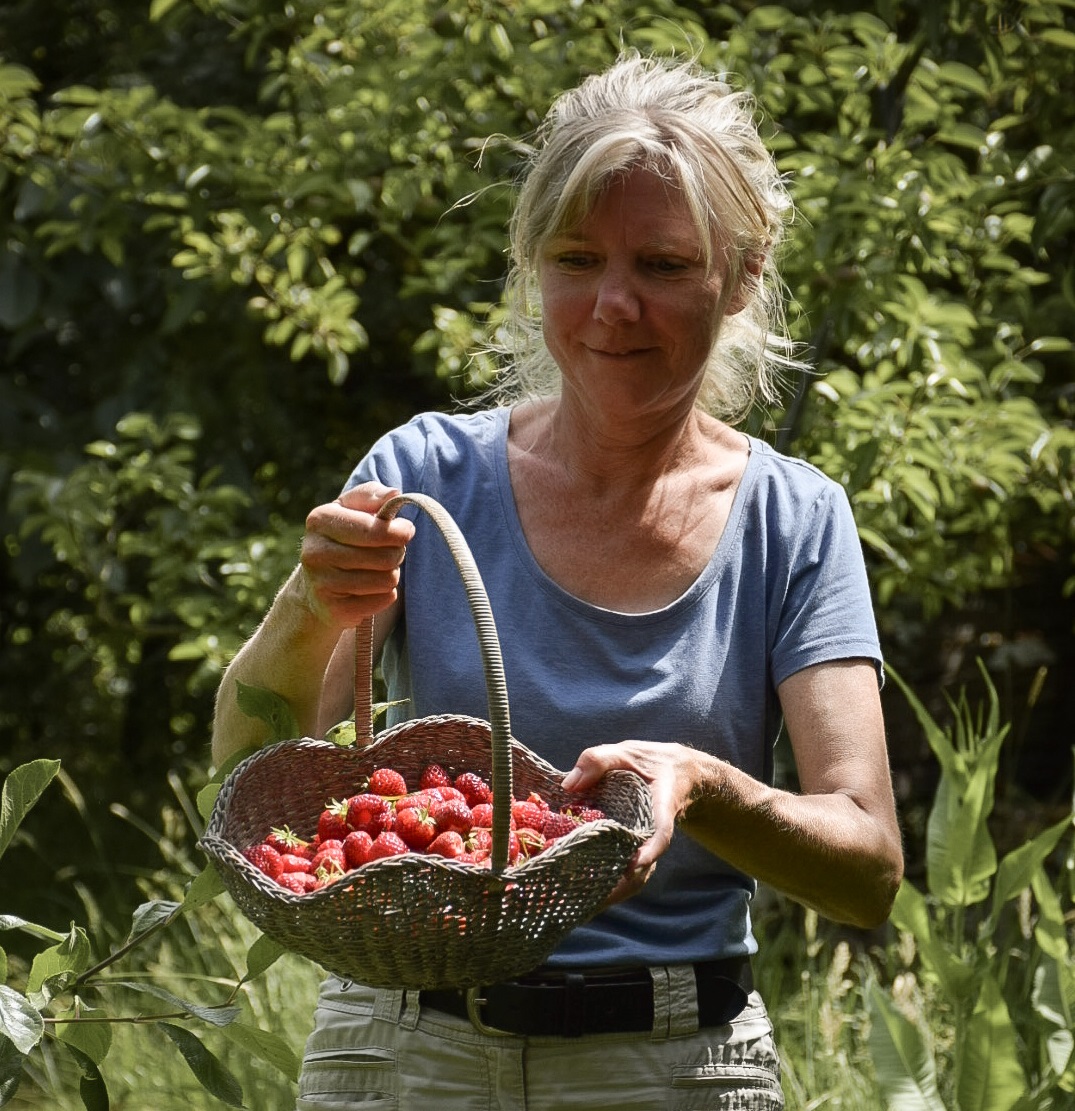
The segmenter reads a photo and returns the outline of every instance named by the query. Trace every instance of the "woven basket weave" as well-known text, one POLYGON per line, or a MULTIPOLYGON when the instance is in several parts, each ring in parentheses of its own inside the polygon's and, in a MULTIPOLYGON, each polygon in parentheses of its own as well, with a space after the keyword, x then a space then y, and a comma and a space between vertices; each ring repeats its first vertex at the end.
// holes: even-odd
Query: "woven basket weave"
POLYGON ((210 857, 238 908, 269 937, 342 977, 377 987, 419 989, 472 987, 518 976, 543 962, 569 931, 595 915, 623 875, 629 860, 652 832, 651 798, 642 778, 625 771, 610 772, 586 798, 608 817, 579 827, 536 856, 512 867, 507 864, 511 800, 537 790, 553 808, 578 800, 560 787, 564 774, 511 737, 508 702, 499 645, 487 597, 465 540, 443 507, 424 495, 404 494, 390 500, 379 513, 388 519, 407 503, 423 508, 440 528, 463 579, 479 639, 490 709, 490 721, 459 715, 431 716, 399 724, 374 737, 372 722, 372 622, 366 620, 356 631, 356 747, 305 739, 265 747, 239 764, 223 784, 199 847, 210 857), (473 770, 489 780, 494 794, 492 870, 415 852, 369 863, 317 891, 298 897, 276 884, 245 859, 240 850, 263 839, 272 827, 287 823, 300 837, 311 838, 326 800, 353 795, 375 767, 395 767, 413 784, 429 763, 441 764, 451 775, 473 770))

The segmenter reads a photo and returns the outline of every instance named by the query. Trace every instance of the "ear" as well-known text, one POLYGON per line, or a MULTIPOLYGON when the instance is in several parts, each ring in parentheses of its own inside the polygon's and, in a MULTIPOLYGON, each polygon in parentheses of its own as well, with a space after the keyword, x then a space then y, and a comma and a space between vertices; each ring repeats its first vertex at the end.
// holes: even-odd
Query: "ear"
POLYGON ((749 251, 744 254, 742 271, 739 277, 736 289, 728 304, 725 315, 734 315, 744 309, 755 293, 764 267, 766 256, 765 252, 749 251))

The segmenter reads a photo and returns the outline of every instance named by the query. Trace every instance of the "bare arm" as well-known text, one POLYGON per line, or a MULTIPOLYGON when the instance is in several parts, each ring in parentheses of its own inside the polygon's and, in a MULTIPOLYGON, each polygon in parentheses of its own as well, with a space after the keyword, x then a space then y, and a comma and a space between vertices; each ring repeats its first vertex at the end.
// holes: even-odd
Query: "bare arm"
POLYGON ((779 790, 762 783, 724 761, 686 746, 633 741, 590 748, 579 757, 576 776, 565 781, 570 788, 583 789, 611 767, 629 767, 649 782, 653 793, 657 831, 636 856, 634 878, 620 894, 627 895, 641 886, 670 842, 675 824, 733 866, 835 920, 870 928, 886 920, 903 871, 902 845, 892 792, 876 676, 872 663, 854 660, 817 665, 795 674, 778 690, 799 773, 801 793, 779 790))
POLYGON ((353 692, 353 669, 348 675, 341 661, 352 638, 349 632, 366 617, 377 613, 375 649, 382 643, 395 619, 400 565, 414 526, 401 517, 386 522, 373 516, 381 504, 395 492, 377 484, 365 484, 310 512, 299 565, 283 586, 258 629, 227 667, 217 694, 212 739, 212 760, 218 766, 236 751, 266 743, 266 725, 240 711, 236 697, 237 683, 266 688, 282 696, 291 707, 301 735, 316 736, 346 715, 346 710, 333 718, 353 692))

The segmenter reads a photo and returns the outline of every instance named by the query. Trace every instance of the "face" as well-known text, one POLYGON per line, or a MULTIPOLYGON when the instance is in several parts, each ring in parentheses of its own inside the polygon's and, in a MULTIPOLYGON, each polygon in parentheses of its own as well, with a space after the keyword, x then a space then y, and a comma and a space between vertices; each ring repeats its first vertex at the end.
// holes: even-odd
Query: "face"
POLYGON ((541 255, 540 270, 544 339, 563 376, 563 393, 597 406, 604 414, 649 418, 663 412, 683 412, 692 409, 721 314, 722 273, 707 264, 705 246, 683 196, 654 173, 638 168, 612 184, 578 227, 549 241, 541 255))

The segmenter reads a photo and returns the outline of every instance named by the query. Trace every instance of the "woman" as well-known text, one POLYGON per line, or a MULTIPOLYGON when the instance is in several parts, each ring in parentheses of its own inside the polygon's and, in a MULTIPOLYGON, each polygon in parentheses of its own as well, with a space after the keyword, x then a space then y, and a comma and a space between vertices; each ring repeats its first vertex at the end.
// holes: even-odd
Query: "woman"
POLYGON ((806 464, 785 458, 732 427, 786 363, 773 259, 789 204, 743 98, 695 68, 628 56, 555 102, 540 135, 512 225, 515 392, 490 409, 466 415, 425 414, 382 438, 359 465, 339 499, 310 513, 301 563, 225 676, 218 702, 214 759, 265 738, 235 707, 235 680, 272 688, 289 700, 304 733, 319 734, 349 713, 353 626, 372 614, 390 698, 406 700, 402 717, 457 712, 486 718, 485 687, 463 589, 435 526, 409 511, 388 523, 373 516, 395 490, 426 492, 446 506, 467 537, 497 617, 516 737, 567 773, 565 786, 583 792, 612 767, 636 770, 651 786, 657 824, 606 912, 571 934, 541 970, 517 983, 484 987, 476 1014, 460 993, 376 992, 331 978, 325 983, 300 1082, 300 1108, 336 1108, 376 1099, 408 1110, 434 1092, 440 1108, 782 1108, 778 1063, 764 1004, 750 983, 750 898, 759 879, 837 920, 869 928, 885 921, 903 870, 878 691, 881 661, 860 548, 844 491, 806 464), (800 793, 773 787, 773 747, 782 721, 796 756, 800 793))

